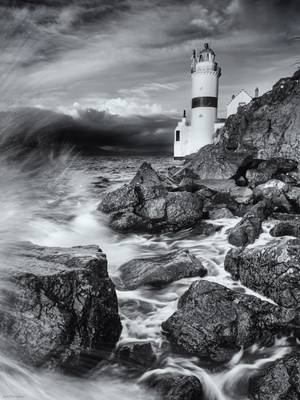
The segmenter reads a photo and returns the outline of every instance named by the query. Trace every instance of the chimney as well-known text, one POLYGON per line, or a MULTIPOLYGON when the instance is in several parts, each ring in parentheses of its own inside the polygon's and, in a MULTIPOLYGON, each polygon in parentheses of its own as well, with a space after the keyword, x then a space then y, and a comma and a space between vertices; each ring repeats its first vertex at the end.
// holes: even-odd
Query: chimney
POLYGON ((259 89, 257 86, 255 89, 255 97, 254 95, 255 98, 259 97, 259 89))

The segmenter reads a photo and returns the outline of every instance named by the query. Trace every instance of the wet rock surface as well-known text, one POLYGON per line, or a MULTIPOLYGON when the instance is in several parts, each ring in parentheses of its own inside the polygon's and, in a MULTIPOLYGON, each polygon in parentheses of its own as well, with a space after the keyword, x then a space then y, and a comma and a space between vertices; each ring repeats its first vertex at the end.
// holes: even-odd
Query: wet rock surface
POLYGON ((136 259, 130 261, 120 267, 117 282, 118 287, 128 290, 136 289, 141 286, 148 285, 156 287, 160 287, 177 280, 184 278, 197 276, 202 277, 206 275, 207 271, 200 260, 198 259, 187 250, 179 250, 155 257, 136 259))
POLYGON ((270 234, 275 237, 288 236, 292 236, 300 238, 300 221, 295 220, 297 221, 283 221, 278 223, 270 230, 270 234))
POLYGON ((1 313, 0 331, 11 339, 10 351, 23 361, 38 366, 58 367, 69 373, 81 373, 93 367, 101 360, 109 355, 119 338, 121 331, 121 326, 118 310, 118 304, 114 286, 108 275, 106 257, 98 246, 87 246, 67 248, 50 248, 37 246, 30 243, 21 243, 14 249, 18 258, 22 271, 11 278, 11 282, 16 286, 16 290, 7 293, 7 310, 1 313))
POLYGON ((234 216, 233 214, 228 208, 225 207, 221 208, 213 209, 213 210, 209 212, 209 219, 214 220, 221 219, 225 218, 225 219, 229 218, 234 218, 234 216))
POLYGON ((173 192, 169 192, 163 184, 162 180, 152 168, 150 164, 143 163, 136 175, 130 183, 106 195, 99 206, 100 210, 111 215, 110 225, 114 230, 125 232, 131 231, 142 232, 154 232, 175 231, 196 225, 203 218, 203 204, 201 198, 195 193, 185 191, 173 192))
POLYGON ((248 182, 248 185, 252 188, 265 183, 272 179, 276 179, 289 172, 295 171, 297 168, 297 162, 294 160, 283 158, 273 158, 268 160, 257 160, 257 164, 256 168, 249 168, 246 173, 246 177, 248 182))
POLYGON ((204 207, 203 206, 203 211, 209 215, 212 212, 221 208, 227 208, 233 215, 242 216, 252 207, 252 193, 251 189, 237 186, 233 179, 224 180, 218 179, 214 179, 210 180, 202 180, 200 181, 202 188, 196 192, 202 199, 204 207))
POLYGON ((198 378, 194 376, 180 375, 162 374, 164 375, 158 375, 149 379, 146 383, 148 387, 153 389, 158 393, 160 400, 203 400, 205 399, 201 382, 198 378))
POLYGON ((255 241, 259 236, 262 231, 262 223, 271 213, 271 206, 268 201, 262 200, 250 209, 236 226, 229 230, 228 239, 229 243, 233 245, 238 247, 242 247, 255 242, 255 241))
POLYGON ((299 283, 300 275, 300 239, 276 239, 265 245, 261 245, 254 248, 236 249, 230 250, 227 255, 225 261, 225 269, 232 274, 233 279, 240 280, 242 284, 273 300, 278 304, 285 307, 297 307, 300 300, 300 287, 299 283))
POLYGON ((218 284, 203 280, 194 282, 179 300, 178 309, 169 319, 162 324, 163 331, 170 342, 177 348, 191 354, 219 363, 227 362, 241 347, 246 348, 255 343, 266 346, 274 344, 274 336, 289 329, 289 325, 293 325, 296 315, 296 311, 282 308, 253 296, 238 293, 218 284))
POLYGON ((119 363, 131 369, 141 371, 151 368, 157 359, 151 342, 135 341, 137 342, 133 342, 123 343, 119 345, 116 354, 119 363))
POLYGON ((263 371, 259 376, 251 378, 249 384, 250 400, 298 400, 300 397, 300 352, 287 356, 282 359, 278 360, 267 367, 263 371))
POLYGON ((242 165, 249 160, 249 153, 239 152, 233 152, 227 151, 222 145, 207 145, 194 154, 188 157, 184 165, 195 173, 199 175, 200 179, 231 179, 242 165))
POLYGON ((248 104, 240 108, 236 114, 229 117, 226 121, 220 136, 220 142, 228 149, 240 152, 244 151, 259 154, 259 158, 266 159, 277 157, 289 158, 295 160, 299 160, 300 121, 299 117, 300 95, 300 73, 298 70, 292 77, 282 78, 273 86, 272 90, 266 93, 262 96, 254 99, 248 104))

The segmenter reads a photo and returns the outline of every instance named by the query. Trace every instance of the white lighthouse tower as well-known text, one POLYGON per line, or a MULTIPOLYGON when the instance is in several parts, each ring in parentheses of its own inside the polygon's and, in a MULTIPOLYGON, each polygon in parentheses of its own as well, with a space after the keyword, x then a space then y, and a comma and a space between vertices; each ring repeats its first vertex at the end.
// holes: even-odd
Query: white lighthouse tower
POLYGON ((203 50, 198 52, 194 49, 192 57, 191 73, 192 79, 192 95, 191 126, 184 119, 178 124, 175 130, 174 141, 174 158, 181 158, 189 154, 196 152, 205 145, 212 143, 217 117, 219 77, 221 76, 221 69, 215 60, 215 54, 206 42, 203 50))
POLYGON ((191 71, 192 75, 192 102, 191 123, 190 146, 189 152, 192 153, 197 151, 204 146, 213 142, 212 141, 214 132, 214 125, 217 119, 218 91, 218 83, 221 73, 221 69, 215 61, 215 54, 206 42, 203 50, 197 54, 195 50, 193 53, 192 60, 192 67, 191 71))

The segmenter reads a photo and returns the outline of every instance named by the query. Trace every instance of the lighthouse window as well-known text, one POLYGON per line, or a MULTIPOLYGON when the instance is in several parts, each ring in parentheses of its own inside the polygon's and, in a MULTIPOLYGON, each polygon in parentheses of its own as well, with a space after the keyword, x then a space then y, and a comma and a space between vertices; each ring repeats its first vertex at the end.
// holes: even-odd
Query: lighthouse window
POLYGON ((176 133, 176 141, 180 141, 180 130, 177 130, 176 133))

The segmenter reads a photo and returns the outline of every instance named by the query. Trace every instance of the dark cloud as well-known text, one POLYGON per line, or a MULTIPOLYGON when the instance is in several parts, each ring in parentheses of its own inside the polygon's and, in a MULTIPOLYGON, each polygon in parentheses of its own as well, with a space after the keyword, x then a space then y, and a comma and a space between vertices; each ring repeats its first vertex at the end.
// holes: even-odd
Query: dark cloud
POLYGON ((254 28, 265 32, 270 31, 279 34, 293 35, 294 33, 299 32, 300 14, 300 2, 296 0, 240 0, 240 3, 238 16, 239 28, 244 26, 254 28))
POLYGON ((16 152, 36 149, 49 151, 54 148, 60 148, 64 146, 70 147, 80 151, 99 152, 104 149, 130 151, 145 153, 150 151, 161 152, 171 152, 173 134, 172 133, 175 122, 173 118, 162 115, 122 117, 105 112, 101 112, 91 109, 80 112, 76 118, 47 110, 35 109, 20 109, 12 111, 0 113, 0 149, 12 149, 16 152))
POLYGON ((224 112, 224 106, 234 91, 244 88, 251 92, 256 85, 267 91, 276 79, 291 72, 289 68, 298 60, 295 55, 299 54, 299 43, 291 40, 300 34, 300 0, 109 0, 1 0, 0 5, 0 68, 1 104, 40 105, 48 108, 71 107, 74 102, 100 109, 105 100, 124 97, 127 102, 145 105, 159 104, 163 113, 188 105, 190 96, 189 59, 192 48, 201 46, 205 40, 210 41, 216 51, 218 60, 223 68, 220 89, 220 109, 224 112), (140 88, 155 83, 166 87, 171 84, 178 88, 175 96, 166 90, 147 91, 142 98, 140 88), (99 93, 103 94, 103 98, 99 100, 99 93))

